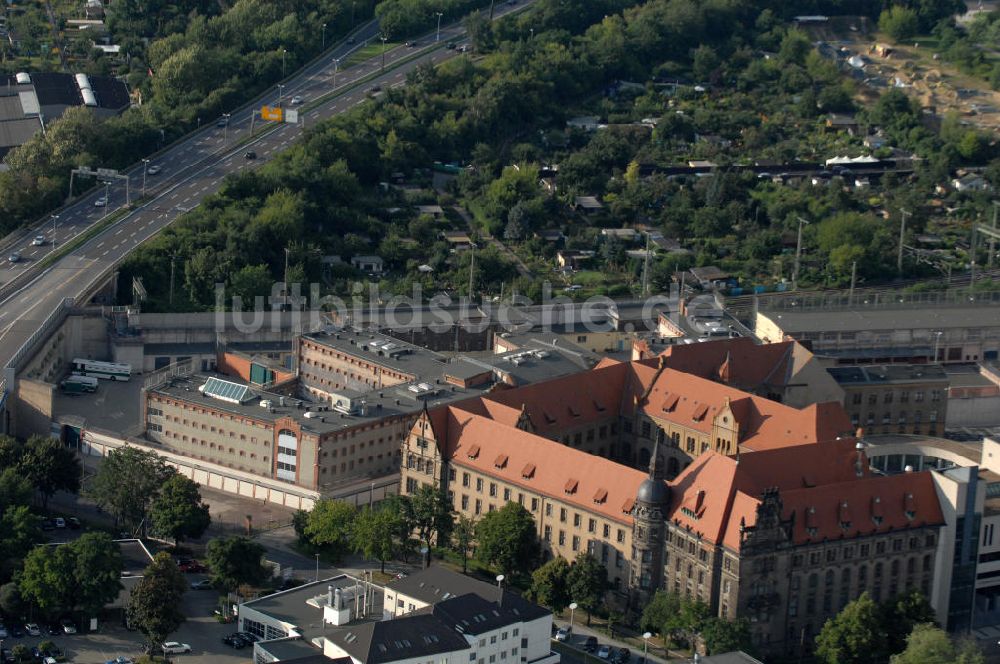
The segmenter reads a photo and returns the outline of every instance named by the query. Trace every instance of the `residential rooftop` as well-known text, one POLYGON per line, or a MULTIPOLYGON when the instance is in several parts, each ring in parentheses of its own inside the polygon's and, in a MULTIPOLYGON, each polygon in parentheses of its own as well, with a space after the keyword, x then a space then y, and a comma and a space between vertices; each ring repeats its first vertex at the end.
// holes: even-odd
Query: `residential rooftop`
MULTIPOLYGON (((386 585, 386 590, 391 590, 424 603, 431 604, 462 595, 472 594, 494 603, 500 594, 495 583, 481 580, 448 569, 439 565, 432 565, 405 577, 389 581, 386 585)), ((514 593, 504 589, 502 606, 516 608, 523 619, 532 620, 550 613, 548 610, 526 600, 514 593)))
POLYGON ((893 385, 931 382, 936 381, 948 384, 949 376, 941 366, 936 364, 896 364, 894 365, 866 365, 831 367, 826 370, 840 385, 857 385, 861 384, 876 385, 893 385))
POLYGON ((911 306, 894 305, 890 308, 857 308, 841 310, 767 311, 758 315, 765 316, 786 333, 793 335, 804 332, 842 332, 865 331, 874 333, 881 331, 891 332, 900 329, 921 329, 936 330, 971 327, 1000 327, 1000 308, 986 303, 975 306, 950 306, 932 307, 925 304, 915 304, 911 306))

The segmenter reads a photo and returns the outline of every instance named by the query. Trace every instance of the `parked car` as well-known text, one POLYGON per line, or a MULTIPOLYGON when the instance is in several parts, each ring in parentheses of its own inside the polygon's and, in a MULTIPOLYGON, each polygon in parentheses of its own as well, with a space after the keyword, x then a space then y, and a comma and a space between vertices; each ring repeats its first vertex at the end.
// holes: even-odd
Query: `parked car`
POLYGON ((566 626, 558 629, 554 638, 558 641, 564 642, 568 640, 572 632, 572 627, 566 626))
POLYGON ((6 628, 3 624, 0 624, 0 639, 4 639, 9 637, 9 634, 6 628))
POLYGON ((631 657, 630 649, 626 648, 620 648, 616 653, 613 661, 617 664, 625 664, 630 661, 631 657))
POLYGON ((191 646, 187 644, 173 641, 170 641, 162 644, 161 650, 166 654, 176 654, 191 653, 191 646))
POLYGON ((11 638, 23 638, 25 635, 24 629, 19 625, 14 624, 9 630, 11 638))
POLYGON ((37 235, 32 241, 32 246, 43 246, 46 242, 45 235, 37 235))
POLYGON ((188 573, 202 573, 208 570, 206 567, 196 560, 192 559, 188 559, 179 559, 177 563, 180 571, 188 573))
POLYGON ((42 650, 41 653, 43 657, 50 657, 56 659, 57 661, 64 658, 64 654, 62 650, 55 644, 50 642, 50 647, 42 650))
POLYGON ((611 655, 611 650, 609 645, 605 644, 602 644, 597 651, 597 656, 603 659, 609 659, 611 655))
POLYGON ((36 637, 41 635, 41 631, 37 623, 25 623, 24 630, 29 636, 36 637))
POLYGON ((212 583, 210 579, 203 579, 191 583, 190 585, 191 589, 196 590, 206 590, 212 588, 212 583))
POLYGON ((75 624, 70 618, 65 618, 60 621, 63 633, 68 634, 77 634, 77 629, 75 624))
POLYGON ((56 517, 53 521, 54 525, 56 529, 62 529, 66 528, 66 522, 64 518, 60 517, 56 517))
POLYGON ((67 525, 70 529, 77 530, 81 529, 81 523, 79 519, 75 517, 67 517, 67 525))
POLYGON ((255 643, 259 641, 259 637, 251 633, 247 632, 237 632, 236 634, 249 644, 255 643))
POLYGON ((243 649, 247 644, 239 634, 231 634, 223 637, 222 642, 226 645, 234 649, 243 649))
POLYGON ((119 656, 114 659, 106 661, 106 664, 133 664, 133 660, 129 658, 123 656, 119 656))
POLYGON ((49 531, 54 529, 54 525, 51 520, 47 519, 43 519, 40 525, 43 531, 49 531))
POLYGON ((584 645, 583 649, 587 652, 591 653, 595 652, 598 648, 598 642, 596 636, 588 636, 584 645))
POLYGON ((63 634, 62 628, 60 624, 56 623, 51 623, 46 626, 46 630, 49 635, 53 636, 57 636, 63 634))

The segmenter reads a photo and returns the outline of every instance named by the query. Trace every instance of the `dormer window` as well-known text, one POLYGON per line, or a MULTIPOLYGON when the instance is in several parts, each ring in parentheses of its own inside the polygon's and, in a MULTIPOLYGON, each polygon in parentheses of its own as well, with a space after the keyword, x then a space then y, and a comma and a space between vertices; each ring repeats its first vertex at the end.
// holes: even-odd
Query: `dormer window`
POLYGON ((500 454, 496 459, 494 464, 497 469, 501 469, 505 468, 508 462, 509 457, 505 454, 500 454))
POLYGON ((605 503, 607 499, 608 493, 607 489, 599 488, 594 496, 594 502, 597 504, 601 504, 605 503))
POLYGON ((467 456, 471 459, 476 459, 479 455, 481 448, 479 445, 473 445, 469 450, 467 456))
POLYGON ((708 404, 700 404, 696 409, 692 417, 693 421, 699 422, 703 420, 708 412, 709 406, 708 404))
POLYGON ((577 491, 578 485, 578 480, 570 478, 567 482, 564 488, 565 493, 569 494, 573 494, 577 491))
POLYGON ((534 476, 536 468, 535 464, 529 463, 522 469, 522 478, 526 479, 530 479, 534 476))

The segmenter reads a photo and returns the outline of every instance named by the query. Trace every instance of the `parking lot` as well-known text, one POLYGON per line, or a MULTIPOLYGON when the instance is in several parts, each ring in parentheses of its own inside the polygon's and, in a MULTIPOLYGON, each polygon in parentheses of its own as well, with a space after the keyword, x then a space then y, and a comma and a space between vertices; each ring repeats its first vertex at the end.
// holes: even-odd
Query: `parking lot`
MULTIPOLYGON (((193 651, 189 654, 172 655, 172 659, 180 664, 234 664, 248 662, 252 657, 252 648, 235 650, 222 643, 222 638, 235 631, 235 624, 220 624, 212 613, 218 606, 218 593, 210 590, 189 590, 184 596, 182 609, 188 620, 167 639, 189 644, 193 651)), ((67 662, 79 664, 101 664, 120 656, 134 658, 141 653, 144 638, 139 631, 130 631, 117 622, 99 623, 97 633, 49 636, 44 633, 41 637, 8 638, 3 640, 3 648, 8 651, 20 643, 30 648, 45 640, 51 640, 64 652, 67 662)), ((201 575, 186 575, 190 582, 205 578, 201 575)))

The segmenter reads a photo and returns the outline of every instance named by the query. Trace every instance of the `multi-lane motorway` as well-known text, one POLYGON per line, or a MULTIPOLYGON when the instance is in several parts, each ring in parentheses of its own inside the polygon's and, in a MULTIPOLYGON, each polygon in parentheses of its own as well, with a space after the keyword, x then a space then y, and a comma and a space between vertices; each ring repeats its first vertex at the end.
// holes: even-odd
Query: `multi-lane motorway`
MULTIPOLYGON (((0 302, 0 367, 6 366, 19 348, 66 297, 79 297, 128 253, 220 188, 225 175, 260 166, 296 140, 303 131, 303 124, 272 126, 263 134, 257 118, 254 138, 247 140, 251 124, 251 106, 232 114, 227 128, 217 127, 217 117, 191 136, 127 171, 134 200, 141 193, 144 167, 160 166, 160 173, 146 176, 146 198, 125 216, 47 268, 39 264, 48 252, 79 234, 125 203, 125 183, 112 185, 107 207, 95 207, 95 201, 106 192, 104 186, 60 211, 59 217, 26 233, 20 245, 7 250, 21 251, 21 262, 9 263, 5 254, 0 272, 0 293, 17 288, 0 302), (32 237, 44 233, 47 243, 38 247, 30 245, 32 237), (256 152, 256 159, 245 159, 247 151, 256 152)), ((433 33, 416 47, 399 46, 384 53, 385 67, 382 71, 382 54, 343 70, 336 64, 369 40, 377 40, 377 26, 372 22, 352 35, 351 43, 344 42, 284 84, 282 92, 286 108, 291 97, 299 96, 305 127, 364 103, 374 85, 384 89, 404 84, 407 73, 423 62, 437 62, 460 55, 466 42, 464 29, 458 24, 442 28, 437 43, 433 33), (458 49, 445 49, 446 42, 458 43, 458 49)), ((497 6, 496 18, 531 4, 497 6)), ((275 87, 260 102, 276 104, 279 91, 275 87)))

